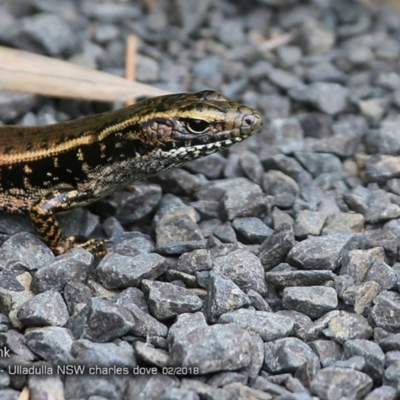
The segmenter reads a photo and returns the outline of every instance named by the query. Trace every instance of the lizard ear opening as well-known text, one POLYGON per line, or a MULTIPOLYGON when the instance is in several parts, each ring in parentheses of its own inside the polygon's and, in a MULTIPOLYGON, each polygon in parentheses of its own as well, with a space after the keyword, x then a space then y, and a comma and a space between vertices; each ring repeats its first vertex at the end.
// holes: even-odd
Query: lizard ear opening
POLYGON ((205 121, 206 120, 188 118, 185 121, 186 128, 192 133, 196 134, 200 134, 205 132, 209 130, 211 126, 210 126, 209 122, 205 121))

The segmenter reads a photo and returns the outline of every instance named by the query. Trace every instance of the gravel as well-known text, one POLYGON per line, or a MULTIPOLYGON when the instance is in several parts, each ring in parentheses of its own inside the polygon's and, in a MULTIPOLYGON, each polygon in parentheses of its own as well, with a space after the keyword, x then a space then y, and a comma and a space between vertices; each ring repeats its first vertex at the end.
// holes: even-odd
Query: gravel
MULTIPOLYGON (((400 14, 386 5, 367 10, 361 1, 250 0, 246 2, 200 0, 140 2, 34 0, 29 4, 7 0, 0 5, 0 43, 62 59, 122 76, 124 72, 126 35, 134 33, 138 36, 137 79, 175 93, 212 88, 260 110, 265 117, 263 131, 223 152, 194 161, 116 193, 90 206, 59 216, 63 233, 110 239, 109 253, 100 261, 79 247, 57 257, 37 238, 27 217, 2 215, 0 219, 0 356, 0 399, 17 399, 25 386, 34 398, 154 400, 241 399, 253 398, 271 400, 394 399, 400 397, 400 222, 400 137, 398 113, 400 104, 399 45, 400 14), (53 368, 53 374, 13 373, 14 366, 53 368), (273 45, 286 32, 293 38, 273 45), (62 373, 57 367, 68 367, 76 373, 62 373)), ((48 99, 29 94, 0 92, 0 123, 26 125, 64 121, 114 108, 82 101, 48 99)))

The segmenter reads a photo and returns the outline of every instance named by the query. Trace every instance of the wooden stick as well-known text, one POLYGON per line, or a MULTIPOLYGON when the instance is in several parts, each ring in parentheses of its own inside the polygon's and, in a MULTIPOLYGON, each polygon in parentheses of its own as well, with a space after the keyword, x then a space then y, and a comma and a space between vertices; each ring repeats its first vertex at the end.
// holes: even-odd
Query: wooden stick
POLYGON ((80 98, 90 100, 109 101, 125 101, 129 99, 145 96, 155 96, 169 94, 165 91, 145 84, 130 81, 114 75, 84 67, 60 60, 23 51, 0 46, 0 90, 19 91, 56 97, 80 98))
MULTIPOLYGON (((137 37, 134 35, 129 35, 127 40, 126 53, 125 76, 127 80, 131 81, 135 81, 136 71, 136 63, 137 41, 137 37)), ((129 99, 124 103, 128 106, 134 104, 134 99, 129 99)))

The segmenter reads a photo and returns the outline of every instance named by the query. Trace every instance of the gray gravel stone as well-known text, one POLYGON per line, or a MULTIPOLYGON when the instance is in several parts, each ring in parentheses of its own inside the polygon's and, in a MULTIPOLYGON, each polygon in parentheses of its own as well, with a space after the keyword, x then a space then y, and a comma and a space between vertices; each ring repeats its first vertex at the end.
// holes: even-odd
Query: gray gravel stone
POLYGON ((347 104, 349 94, 349 90, 345 87, 341 85, 334 83, 320 82, 316 82, 309 85, 308 89, 309 91, 308 96, 308 100, 314 105, 321 111, 327 114, 332 115, 336 114, 343 111, 347 104))
POLYGON ((109 250, 110 253, 116 253, 121 255, 126 256, 134 257, 140 254, 145 254, 153 252, 155 248, 154 244, 150 237, 150 236, 143 234, 139 232, 125 232, 121 234, 114 235, 113 243, 109 250))
POLYGON ((45 13, 39 13, 33 16, 24 18, 16 23, 8 34, 8 41, 18 48, 22 48, 26 50, 37 52, 44 52, 52 56, 68 55, 75 50, 78 43, 77 35, 65 21, 57 15, 45 13))
POLYGON ((71 350, 73 339, 72 333, 68 329, 54 326, 48 326, 50 327, 36 328, 31 330, 25 334, 25 344, 36 354, 53 365, 71 364, 73 361, 73 357, 71 350))
POLYGON ((197 271, 204 270, 208 270, 212 269, 212 261, 209 250, 203 249, 198 249, 200 250, 195 250, 189 253, 184 253, 178 258, 178 262, 176 268, 179 271, 185 272, 191 274, 197 271))
POLYGON ((167 327, 143 310, 133 303, 129 297, 120 298, 115 302, 115 303, 126 308, 131 314, 134 324, 131 329, 129 333, 136 336, 145 337, 153 336, 166 337, 168 332, 167 327))
POLYGON ((157 176, 157 181, 165 192, 169 192, 176 195, 191 195, 199 188, 200 184, 200 178, 183 169, 178 168, 170 171, 165 172, 157 176))
POLYGON ((348 340, 355 339, 369 339, 372 335, 372 329, 368 323, 365 317, 356 314, 352 314, 345 311, 340 311, 339 314, 330 319, 327 328, 323 330, 323 334, 327 337, 333 339, 339 343, 343 343, 348 340))
POLYGON ((307 53, 312 55, 321 54, 325 53, 333 47, 335 40, 335 33, 330 30, 326 29, 321 23, 321 22, 314 18, 310 16, 303 20, 300 33, 302 41, 304 41, 304 47, 307 53))
POLYGON ((88 339, 95 342, 108 342, 126 334, 132 329, 135 323, 134 319, 130 312, 124 307, 113 303, 107 300, 98 298, 93 298, 80 312, 69 319, 67 326, 73 333, 75 338, 84 339, 88 339))
POLYGON ((304 133, 298 119, 291 117, 293 118, 288 118, 276 119, 272 120, 269 128, 272 139, 272 144, 278 148, 282 153, 287 154, 302 150, 304 145, 303 141, 304 133))
POLYGON ((260 160, 255 153, 248 151, 244 151, 246 152, 241 153, 239 159, 240 165, 246 177, 248 177, 253 183, 260 184, 264 170, 260 160))
POLYGON ((230 222, 227 222, 220 225, 215 229, 213 233, 215 237, 216 237, 223 243, 235 243, 236 241, 236 235, 234 230, 230 222))
POLYGON ((311 382, 311 391, 322 399, 333 400, 344 398, 355 399, 362 399, 369 392, 372 387, 373 383, 372 379, 366 374, 362 372, 347 368, 327 367, 319 371, 311 382))
POLYGON ((299 271, 295 270, 291 271, 287 271, 272 271, 266 272, 265 277, 267 282, 275 286, 280 288, 284 288, 292 286, 304 286, 309 287, 321 285, 333 280, 337 276, 330 271, 319 270, 307 271, 299 271))
MULTIPOLYGON (((322 213, 318 211, 302 210, 297 215, 293 226, 295 235, 298 238, 305 238, 309 235, 318 236, 321 232, 327 217, 322 213)), ((338 233, 337 231, 333 233, 338 233)))
POLYGON ((400 350, 400 333, 395 333, 397 334, 392 334, 383 339, 379 342, 379 346, 381 347, 383 351, 387 352, 395 350, 400 350))
POLYGON ((311 348, 315 352, 319 359, 323 368, 330 366, 336 362, 343 359, 343 349, 341 345, 332 340, 327 340, 319 339, 308 343, 311 348))
POLYGON ((325 153, 301 152, 296 152, 295 156, 298 162, 308 171, 315 177, 316 177, 324 173, 334 172, 337 171, 341 171, 343 168, 339 158, 333 154, 325 153))
POLYGON ((156 224, 155 229, 157 241, 157 248, 163 246, 167 248, 180 243, 190 242, 202 242, 204 239, 198 227, 196 213, 192 207, 186 205, 179 199, 172 195, 166 195, 162 200, 156 216, 156 224))
POLYGON ((386 291, 382 291, 374 300, 374 305, 370 314, 373 320, 377 326, 382 328, 389 332, 397 333, 400 328, 400 294, 396 292, 386 291))
POLYGON ((163 374, 135 374, 129 378, 129 383, 126 389, 127 396, 127 400, 142 400, 147 399, 152 400, 156 400, 160 399, 164 392, 173 388, 179 387, 179 383, 178 379, 172 376, 163 374))
POLYGON ((143 279, 155 279, 164 273, 167 267, 163 257, 155 253, 147 254, 140 254, 134 257, 126 256, 114 253, 108 253, 100 262, 96 270, 100 280, 104 285, 108 289, 125 288, 131 286, 139 286, 143 279))
POLYGON ((336 362, 331 366, 333 367, 346 368, 354 370, 363 371, 365 367, 366 363, 365 358, 361 356, 356 355, 345 360, 341 360, 336 362))
POLYGON ((351 234, 341 233, 340 234, 328 235, 321 237, 310 237, 303 241, 294 245, 288 254, 288 261, 304 269, 313 269, 322 270, 320 269, 335 270, 340 265, 342 258, 347 250, 350 250, 353 244, 351 240, 355 237, 351 234))
POLYGON ((352 285, 347 288, 343 293, 341 297, 346 305, 350 305, 354 306, 354 311, 358 314, 363 314, 366 308, 370 306, 372 302, 381 290, 380 285, 376 282, 372 281, 356 285, 352 285))
POLYGON ((330 311, 335 309, 338 305, 338 300, 336 291, 332 288, 323 286, 309 286, 305 287, 286 287, 283 291, 282 299, 283 301, 283 306, 287 309, 289 309, 304 313, 312 318, 318 318, 330 311))
POLYGON ((400 217, 400 207, 397 205, 392 203, 386 192, 378 188, 366 188, 359 186, 349 194, 345 196, 345 200, 349 207, 356 212, 363 214, 366 222, 373 223, 377 223, 386 221, 390 219, 394 219, 400 217))
POLYGON ((267 342, 286 337, 291 334, 294 324, 290 318, 285 316, 263 311, 257 311, 249 309, 242 309, 225 313, 219 318, 218 323, 225 324, 233 323, 255 335, 259 335, 265 342, 267 342))
POLYGON ((273 233, 273 230, 263 223, 261 219, 254 217, 249 217, 245 218, 237 218, 232 221, 232 226, 236 231, 239 236, 239 239, 243 238, 247 243, 254 243, 258 244, 261 243, 269 236, 273 233))
POLYGON ((360 356, 364 357, 365 361, 365 368, 362 370, 366 373, 375 381, 381 382, 384 370, 385 356, 380 346, 373 342, 363 339, 355 339, 353 340, 349 340, 344 343, 344 353, 345 357, 349 358, 355 356, 360 356))
POLYGON ((268 196, 264 194, 259 186, 244 178, 237 178, 231 180, 226 188, 225 193, 222 198, 222 205, 223 213, 229 221, 239 217, 261 217, 265 216, 270 206, 270 201, 268 196))
POLYGON ((207 157, 197 159, 189 162, 190 163, 185 164, 185 168, 191 172, 195 174, 203 174, 206 178, 214 180, 221 178, 224 169, 228 161, 218 153, 216 153, 207 156, 207 157))
POLYGON ((250 300, 246 294, 230 279, 221 274, 211 271, 210 276, 208 281, 206 303, 205 310, 207 317, 210 322, 216 322, 221 315, 239 308, 250 305, 250 300))
POLYGON ((64 389, 63 382, 61 376, 55 375, 44 376, 42 375, 34 375, 29 377, 29 393, 32 398, 47 398, 62 399, 64 396, 64 389))
POLYGON ((169 360, 170 362, 169 354, 165 351, 161 349, 155 348, 152 343, 144 343, 140 341, 136 341, 134 344, 135 354, 140 360, 148 364, 153 365, 159 368, 164 368, 169 366, 169 360))
POLYGON ((1 91, 0 96, 0 120, 5 123, 8 123, 16 119, 27 112, 34 107, 37 102, 36 97, 32 94, 16 92, 6 91, 1 91))
POLYGON ((246 293, 249 289, 253 289, 262 295, 266 294, 267 290, 264 274, 264 270, 258 257, 246 250, 238 249, 225 256, 216 257, 213 261, 213 271, 224 275, 228 277, 241 289, 246 293))
POLYGON ((182 380, 181 387, 182 389, 189 390, 195 392, 199 396, 204 398, 208 398, 214 400, 220 399, 223 400, 231 400, 237 398, 237 394, 233 391, 216 388, 211 386, 196 379, 191 379, 185 378, 182 380))
POLYGON ((392 387, 385 385, 375 389, 368 394, 364 399, 367 400, 395 400, 397 393, 396 389, 392 387))
POLYGON ((264 298, 257 292, 252 289, 250 289, 247 293, 247 295, 251 301, 251 305, 258 311, 262 311, 271 312, 271 308, 264 298))
POLYGON ((262 187, 266 194, 273 196, 272 205, 283 208, 288 208, 292 207, 297 197, 299 192, 299 188, 295 180, 280 171, 274 170, 270 170, 263 175, 262 182, 262 187))
POLYGON ((358 233, 364 231, 364 215, 356 213, 350 213, 340 212, 335 214, 334 214, 327 217, 324 225, 322 231, 322 235, 327 235, 339 233, 358 233))
POLYGON ((51 263, 55 258, 50 249, 41 242, 39 238, 29 233, 22 232, 14 235, 6 241, 3 244, 0 249, 0 264, 2 268, 6 268, 11 262, 16 264, 29 271, 36 270, 41 268, 51 263))
POLYGON ((110 374, 105 376, 100 374, 95 375, 84 374, 80 375, 68 375, 65 379, 64 388, 65 386, 65 398, 72 399, 90 398, 92 396, 99 396, 101 400, 111 398, 116 399, 123 398, 127 385, 127 378, 128 377, 114 374, 110 374))
POLYGON ((397 286, 398 280, 396 272, 386 263, 383 261, 375 261, 371 266, 367 273, 365 280, 368 281, 372 281, 377 282, 380 286, 382 290, 388 290, 393 289, 397 286))
POLYGON ((162 196, 162 192, 160 186, 152 183, 139 181, 134 183, 134 189, 132 192, 128 191, 118 192, 115 194, 118 205, 116 217, 122 224, 127 224, 133 223, 142 219, 152 212, 156 207, 160 201, 162 196))
POLYGON ((400 155, 400 146, 399 135, 400 133, 397 124, 393 121, 383 121, 380 125, 380 129, 376 130, 368 130, 366 137, 366 142, 367 150, 371 153, 386 154, 396 156, 400 155))
MULTIPOLYGON (((311 380, 319 370, 320 366, 318 358, 309 346, 300 339, 291 337, 287 338, 284 338, 269 342, 264 345, 265 354, 264 355, 265 359, 263 368, 270 373, 277 374, 286 372, 293 373, 302 380, 305 369, 307 372, 307 380, 311 380)), ((307 387, 309 382, 305 383, 307 387)))
POLYGON ((202 306, 202 302, 198 296, 192 291, 182 287, 180 287, 170 283, 145 280, 142 281, 142 285, 148 286, 149 289, 148 300, 149 309, 155 318, 162 321, 170 319, 179 314, 198 311, 202 306))
POLYGON ((173 365, 191 368, 199 368, 200 374, 222 371, 234 371, 250 365, 251 359, 251 348, 252 336, 245 330, 239 327, 235 324, 228 324, 226 325, 218 325, 197 327, 193 327, 189 330, 182 327, 183 331, 174 336, 171 347, 172 361, 173 365))
POLYGON ((28 347, 25 343, 25 337, 20 333, 12 329, 0 333, 0 346, 5 349, 9 349, 10 351, 21 359, 27 361, 32 361, 36 359, 35 355, 28 347))
POLYGON ((304 85, 303 81, 296 76, 284 70, 276 68, 274 68, 268 71, 268 79, 275 85, 282 89, 287 90, 293 87, 300 86, 304 85))
POLYGON ((80 283, 72 282, 65 285, 64 290, 64 298, 68 308, 70 315, 73 315, 86 305, 90 301, 91 297, 91 292, 89 288, 85 285, 80 283))
POLYGON ((50 290, 60 291, 64 289, 65 285, 72 282, 84 284, 88 277, 89 271, 94 259, 93 255, 81 248, 74 248, 64 254, 59 256, 50 264, 39 269, 33 276, 31 287, 32 290, 37 293, 44 292, 50 290))
POLYGON ((268 237, 260 246, 258 252, 258 256, 266 272, 270 270, 284 260, 289 252, 295 244, 295 241, 293 229, 291 225, 287 223, 282 223, 276 230, 273 234, 268 237))
POLYGON ((17 316, 22 323, 27 326, 65 326, 69 316, 67 307, 60 293, 53 291, 47 291, 37 295, 23 304, 20 309, 17 316))
POLYGON ((136 361, 133 348, 125 341, 121 341, 118 343, 94 343, 86 339, 81 339, 74 341, 71 347, 71 353, 75 359, 75 363, 88 366, 112 367, 114 366, 131 368, 136 365, 136 361))
POLYGON ((398 178, 400 177, 400 157, 396 156, 388 155, 384 155, 376 154, 378 155, 373 155, 366 160, 365 167, 365 176, 367 180, 371 182, 384 183, 389 179, 398 178))
POLYGON ((353 250, 350 250, 345 256, 342 263, 341 275, 347 275, 351 277, 356 284, 361 283, 364 281, 367 274, 373 263, 378 262, 384 261, 385 254, 382 247, 377 247, 372 249, 362 250, 357 249, 353 250))

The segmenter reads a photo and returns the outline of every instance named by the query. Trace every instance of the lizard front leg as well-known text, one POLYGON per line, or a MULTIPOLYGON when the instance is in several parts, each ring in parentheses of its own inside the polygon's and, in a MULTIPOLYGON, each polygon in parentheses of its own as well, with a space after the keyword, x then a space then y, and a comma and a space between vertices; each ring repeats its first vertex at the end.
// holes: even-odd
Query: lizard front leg
POLYGON ((87 200, 93 198, 86 192, 75 190, 54 190, 38 200, 30 209, 30 217, 37 232, 43 240, 52 250, 56 254, 62 254, 73 247, 83 247, 97 257, 101 257, 106 254, 104 247, 107 242, 93 239, 81 244, 75 243, 75 236, 64 238, 62 234, 61 229, 55 215, 58 212, 66 211, 78 205, 84 204, 87 200))

